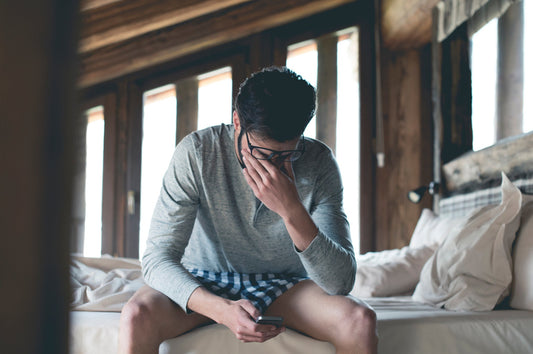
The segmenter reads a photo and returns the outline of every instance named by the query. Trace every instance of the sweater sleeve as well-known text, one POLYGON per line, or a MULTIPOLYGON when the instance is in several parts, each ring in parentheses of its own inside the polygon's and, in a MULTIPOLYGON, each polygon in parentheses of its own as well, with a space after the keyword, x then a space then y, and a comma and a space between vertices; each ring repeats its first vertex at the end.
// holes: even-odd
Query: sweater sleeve
POLYGON ((320 172, 315 185, 314 199, 311 216, 320 231, 309 246, 303 251, 298 254, 311 279, 313 280, 329 294, 347 295, 354 286, 357 266, 350 235, 349 225, 342 206, 343 200, 343 192, 342 183, 338 166, 331 152, 329 151, 322 155, 320 172))
POLYGON ((168 169, 164 177, 160 195, 154 211, 150 227, 146 250, 142 259, 142 266, 144 278, 148 285, 164 294, 177 303, 185 312, 189 297, 200 284, 181 264, 181 260, 190 238, 199 204, 199 185, 196 178, 198 173, 193 139, 189 136, 181 141, 176 148, 168 169))

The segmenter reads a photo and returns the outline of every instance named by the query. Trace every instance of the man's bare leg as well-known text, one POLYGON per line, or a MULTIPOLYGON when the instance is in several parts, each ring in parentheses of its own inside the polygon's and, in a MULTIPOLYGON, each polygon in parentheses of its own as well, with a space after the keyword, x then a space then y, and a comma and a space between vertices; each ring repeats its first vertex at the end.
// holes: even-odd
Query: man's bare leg
POLYGON ((288 327, 304 333, 314 338, 332 343, 335 347, 338 354, 357 353, 377 353, 376 317, 373 310, 361 301, 349 296, 332 296, 328 294, 312 281, 307 280, 299 283, 280 296, 269 308, 265 313, 271 315, 279 315, 284 317, 284 324, 288 327))
POLYGON ((204 324, 212 321, 208 318, 198 314, 187 314, 178 306, 167 297, 161 293, 145 285, 143 288, 139 289, 123 308, 120 320, 119 339, 119 353, 123 354, 128 353, 144 354, 153 353, 158 353, 160 343, 167 339, 173 338, 204 324))

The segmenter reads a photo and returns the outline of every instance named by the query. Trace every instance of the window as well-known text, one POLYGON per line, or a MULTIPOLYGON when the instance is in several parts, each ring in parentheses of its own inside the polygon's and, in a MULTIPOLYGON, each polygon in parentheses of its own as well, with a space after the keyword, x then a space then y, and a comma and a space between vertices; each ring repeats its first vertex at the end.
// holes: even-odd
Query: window
MULTIPOLYGON (((315 41, 307 41, 309 42, 298 43, 289 47, 286 66, 300 75, 312 85, 316 88, 317 86, 317 69, 318 65, 317 48, 315 41)), ((304 135, 311 138, 316 138, 316 116, 314 116, 304 132, 304 135)))
POLYGON ((232 105, 232 76, 230 67, 226 67, 212 71, 180 81, 176 85, 172 84, 153 89, 144 93, 142 149, 140 214, 139 229, 139 256, 141 259, 145 250, 152 216, 160 191, 163 177, 168 167, 178 139, 195 130, 223 123, 231 123, 232 105), (182 132, 178 133, 179 127, 183 127, 182 132))
MULTIPOLYGON (((99 162, 104 174, 90 181, 104 180, 98 191, 86 192, 97 199, 94 203, 100 209, 89 208, 98 215, 98 221, 89 223, 100 232, 90 231, 97 243, 92 254, 104 253, 124 257, 140 257, 144 253, 153 211, 160 192, 161 184, 177 142, 193 131, 222 123, 232 123, 232 100, 240 83, 254 71, 266 66, 286 64, 302 75, 316 87, 321 85, 323 53, 330 52, 338 55, 338 62, 330 58, 329 64, 339 70, 338 83, 330 86, 335 92, 333 99, 335 123, 324 126, 325 120, 315 117, 304 134, 308 137, 321 139, 325 129, 333 138, 331 146, 336 153, 345 185, 345 208, 350 220, 354 239, 358 239, 359 212, 349 209, 359 201, 358 172, 347 172, 348 165, 359 169, 359 106, 357 68, 357 31, 353 26, 360 24, 365 35, 371 35, 371 25, 361 11, 347 11, 343 8, 305 18, 262 32, 252 40, 245 38, 156 65, 149 70, 118 78, 108 85, 100 85, 81 90, 83 103, 87 108, 101 105, 105 111, 105 144, 102 138, 100 148, 105 145, 105 159, 99 162), (322 36, 329 37, 330 50, 323 50, 322 36), (342 69, 343 65, 352 65, 351 69, 342 69), (353 80, 347 85, 342 81, 346 79, 353 80), (348 30, 330 33, 351 26, 348 30), (317 38, 308 38, 310 32, 317 38), (284 57, 289 47, 288 59, 284 57)), ((80 235, 76 249, 83 250, 83 235, 85 228, 85 161, 81 162, 85 155, 85 140, 83 136, 80 157, 79 200, 76 217, 75 234, 80 235)), ((363 112, 370 122, 372 99, 364 99, 363 112)), ((369 83, 363 87, 371 87, 371 74, 361 78, 369 83)), ((365 60, 363 64, 370 68, 363 73, 371 73, 371 62, 365 60)), ((370 149, 370 142, 363 139, 364 149, 370 149)), ((360 41, 362 46, 370 45, 371 41, 360 41)), ((88 142, 87 149, 97 152, 88 142)), ((372 196, 363 191, 365 200, 372 196)), ((354 5, 357 10, 366 6, 354 5)))
POLYGON ((86 143, 86 151, 84 207, 85 212, 84 219, 83 255, 90 257, 98 257, 101 255, 102 241, 102 202, 103 180, 104 136, 105 121, 104 120, 104 110, 102 106, 98 106, 86 111, 85 115, 87 118, 86 143))
POLYGON ((144 93, 142 153, 141 182, 141 193, 139 239, 139 254, 141 257, 145 250, 148 233, 153 211, 160 192, 162 180, 167 168, 175 147, 176 141, 176 91, 174 85, 167 85, 144 93))
POLYGON ((199 83, 198 98, 199 103, 198 112, 198 130, 223 123, 231 124, 232 114, 232 78, 230 66, 198 76, 199 83))
MULTIPOLYGON (((340 169, 344 187, 344 207, 350 225, 352 240, 356 254, 359 254, 359 165, 360 161, 359 154, 359 111, 358 46, 358 29, 351 28, 336 33, 337 43, 335 47, 337 60, 336 64, 337 78, 336 126, 334 146, 330 146, 335 152, 337 161, 340 169)), ((287 66, 299 74, 317 88, 320 96, 320 84, 317 80, 318 66, 318 56, 316 40, 291 45, 288 50, 287 66)), ((315 116, 303 134, 314 139, 317 135, 316 120, 315 116)))
MULTIPOLYGON (((498 55, 514 55, 514 53, 498 52, 498 33, 499 19, 493 19, 473 35, 471 40, 472 94, 472 117, 473 139, 473 150, 479 150, 494 144, 498 140, 498 136, 505 137, 503 133, 498 131, 497 103, 498 99, 498 55)), ((533 27, 530 21, 524 21, 523 61, 524 65, 523 80, 523 96, 522 121, 517 123, 516 131, 525 132, 533 131, 533 102, 528 98, 533 97, 533 65, 531 65, 533 58, 533 27)), ((524 13, 524 19, 533 18, 533 6, 530 1, 523 1, 524 13)), ((499 119, 506 120, 510 117, 503 117, 499 119)))
POLYGON ((496 140, 496 110, 497 88, 497 19, 494 19, 473 35, 471 48, 472 86, 472 119, 473 141, 473 150, 479 150, 494 144, 496 140))
POLYGON ((524 19, 529 19, 524 21, 524 112, 523 131, 528 132, 533 131, 533 102, 531 99, 533 96, 533 25, 532 21, 533 17, 533 6, 532 1, 523 1, 524 11, 524 19))

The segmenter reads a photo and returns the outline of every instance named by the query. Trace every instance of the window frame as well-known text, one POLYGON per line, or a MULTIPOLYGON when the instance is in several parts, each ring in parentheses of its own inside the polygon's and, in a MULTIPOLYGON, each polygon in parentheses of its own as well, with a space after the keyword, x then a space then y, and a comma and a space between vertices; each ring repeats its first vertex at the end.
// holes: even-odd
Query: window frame
POLYGON ((233 84, 233 100, 236 96, 240 84, 247 76, 263 67, 272 65, 285 66, 288 45, 310 39, 347 28, 356 26, 359 30, 359 53, 372 53, 359 56, 360 86, 361 181, 360 186, 360 252, 375 250, 374 228, 375 164, 373 154, 375 97, 374 92, 375 78, 373 28, 372 4, 368 2, 356 2, 229 43, 190 55, 105 83, 84 89, 81 93, 83 105, 96 101, 103 102, 106 125, 104 155, 104 191, 102 252, 116 256, 137 258, 139 250, 140 193, 143 93, 154 88, 227 66, 231 67, 233 84), (127 208, 128 191, 133 191, 135 198, 135 215, 128 215, 127 208))

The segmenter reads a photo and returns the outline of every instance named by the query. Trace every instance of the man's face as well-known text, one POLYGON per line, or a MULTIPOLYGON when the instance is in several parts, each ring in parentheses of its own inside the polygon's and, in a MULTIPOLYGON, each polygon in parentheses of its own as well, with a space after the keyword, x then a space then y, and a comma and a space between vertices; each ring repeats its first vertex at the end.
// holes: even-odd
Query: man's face
POLYGON ((298 151, 302 149, 300 138, 296 138, 290 141, 280 142, 273 139, 260 138, 259 136, 244 131, 244 129, 241 129, 238 138, 238 155, 243 166, 242 148, 258 159, 265 159, 269 161, 284 172, 288 174, 291 170, 291 157, 294 157, 299 152, 291 153, 292 150, 298 151))

